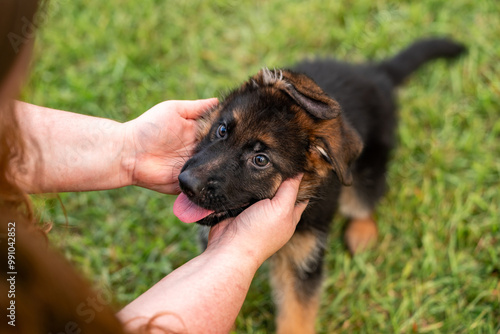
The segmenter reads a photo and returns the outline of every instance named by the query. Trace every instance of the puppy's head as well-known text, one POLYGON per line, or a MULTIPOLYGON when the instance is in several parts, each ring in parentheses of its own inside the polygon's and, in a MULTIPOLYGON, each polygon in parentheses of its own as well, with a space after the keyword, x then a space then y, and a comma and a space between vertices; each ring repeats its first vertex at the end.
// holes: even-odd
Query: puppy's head
POLYGON ((264 69, 230 94, 227 98, 200 120, 199 143, 192 158, 186 162, 179 176, 179 182, 182 192, 174 206, 174 212, 182 221, 213 225, 227 218, 236 216, 249 206, 259 200, 273 197, 282 181, 301 173, 305 173, 299 192, 298 201, 309 199, 324 179, 333 171, 342 183, 348 186, 353 180, 348 166, 360 153, 362 146, 359 136, 343 117, 339 104, 325 93, 307 76, 286 70, 272 71, 264 69))

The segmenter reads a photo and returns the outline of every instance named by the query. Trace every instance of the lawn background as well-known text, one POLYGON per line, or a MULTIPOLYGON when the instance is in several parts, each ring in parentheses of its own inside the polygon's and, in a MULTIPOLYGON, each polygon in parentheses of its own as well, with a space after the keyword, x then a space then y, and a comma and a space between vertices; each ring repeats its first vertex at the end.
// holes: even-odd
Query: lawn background
MULTIPOLYGON (((266 1, 52 0, 47 11, 41 14, 43 25, 39 32, 31 77, 23 94, 23 99, 39 105, 125 121, 136 117, 160 101, 171 99, 193 99, 217 96, 240 83, 261 68, 286 66, 309 56, 332 56, 351 61, 382 59, 422 36, 447 35, 463 42, 469 47, 468 55, 453 63, 437 62, 416 73, 399 92, 401 125, 398 134, 399 142, 388 177, 391 188, 376 212, 380 233, 379 245, 372 251, 351 259, 341 242, 342 219, 338 219, 331 233, 322 305, 317 325, 318 333, 500 333, 500 144, 500 4, 496 0, 414 1, 361 0, 357 1, 266 1)), ((180 223, 172 214, 173 197, 134 187, 110 191, 60 194, 70 223, 67 228, 63 211, 56 198, 34 197, 41 219, 55 223, 49 238, 96 287, 113 292, 118 307, 129 302, 172 270, 198 254, 196 226, 180 223)), ((236 323, 237 333, 267 333, 274 330, 272 304, 265 265, 258 273, 236 323)))

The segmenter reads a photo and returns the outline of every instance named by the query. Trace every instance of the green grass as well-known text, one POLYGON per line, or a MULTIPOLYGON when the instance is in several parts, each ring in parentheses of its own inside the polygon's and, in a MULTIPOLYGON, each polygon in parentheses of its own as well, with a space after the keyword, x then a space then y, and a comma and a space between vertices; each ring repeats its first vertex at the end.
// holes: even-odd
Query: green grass
MULTIPOLYGON (((451 64, 437 62, 416 73, 400 91, 400 114, 399 143, 389 173, 389 192, 377 210, 380 232, 379 245, 372 251, 355 258, 349 256, 341 242, 342 219, 338 219, 331 233, 323 298, 317 328, 319 333, 500 333, 500 42, 500 6, 496 0, 415 1, 362 0, 358 1, 202 1, 52 0, 38 39, 32 74, 24 94, 25 99, 36 104, 125 121, 137 116, 158 102, 168 99, 192 99, 216 96, 237 85, 262 67, 287 66, 306 57, 318 55, 350 60, 379 59, 392 54, 418 37, 447 34, 469 45, 469 55, 451 64)), ((42 218, 55 222, 51 238, 70 260, 99 288, 112 290, 118 306, 129 302, 173 269, 198 254, 196 226, 181 224, 172 214, 172 197, 133 187, 103 192, 61 194, 70 221, 67 229, 61 205, 53 198, 36 198, 42 218)), ((265 265, 257 275, 236 324, 238 333, 266 333, 274 330, 272 303, 265 265)))

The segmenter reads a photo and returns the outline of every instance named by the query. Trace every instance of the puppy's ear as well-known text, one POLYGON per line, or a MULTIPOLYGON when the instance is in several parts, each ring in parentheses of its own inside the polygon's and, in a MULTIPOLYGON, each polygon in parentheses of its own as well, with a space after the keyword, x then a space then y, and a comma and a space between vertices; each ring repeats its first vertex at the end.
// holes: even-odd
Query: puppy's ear
POLYGON ((273 86, 287 93, 291 98, 311 115, 319 119, 326 120, 336 118, 340 113, 341 109, 339 104, 325 93, 312 79, 305 75, 286 70, 271 70, 264 68, 249 81, 253 87, 266 86, 273 86))
POLYGON ((298 104, 310 114, 322 121, 316 122, 315 140, 313 144, 312 149, 317 151, 322 158, 328 163, 338 176, 342 184, 348 186, 352 184, 353 180, 350 167, 353 162, 361 153, 363 146, 361 139, 358 133, 348 122, 343 116, 340 106, 337 101, 329 96, 311 79, 307 76, 289 71, 283 71, 283 80, 289 84, 283 90, 287 92, 298 104))
POLYGON ((286 93, 311 116, 316 119, 311 149, 330 165, 344 185, 352 185, 352 174, 350 170, 351 163, 360 155, 363 145, 360 137, 356 130, 343 118, 340 104, 330 97, 311 79, 305 75, 286 70, 275 70, 263 69, 247 83, 255 89, 259 87, 272 86, 286 93))
POLYGON ((328 163, 335 172, 343 185, 350 186, 353 181, 352 175, 350 167, 353 162, 361 153, 363 146, 361 139, 357 131, 340 116, 333 120, 327 121, 318 129, 315 135, 315 139, 311 146, 311 150, 316 152, 328 163))
POLYGON ((284 89, 297 103, 313 116, 323 120, 334 119, 340 114, 341 108, 337 101, 328 96, 315 82, 306 75, 295 73, 288 71, 283 71, 283 77, 288 84, 284 89))

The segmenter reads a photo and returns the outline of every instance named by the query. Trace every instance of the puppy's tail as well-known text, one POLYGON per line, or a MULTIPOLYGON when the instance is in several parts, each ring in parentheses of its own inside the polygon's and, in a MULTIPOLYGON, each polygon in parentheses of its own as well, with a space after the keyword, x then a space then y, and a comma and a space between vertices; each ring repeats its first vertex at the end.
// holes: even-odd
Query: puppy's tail
POLYGON ((446 38, 432 38, 430 39, 423 39, 415 42, 392 58, 389 59, 378 64, 378 68, 387 74, 394 84, 395 85, 401 84, 410 74, 429 61, 440 58, 453 59, 466 51, 466 47, 464 45, 446 38))

